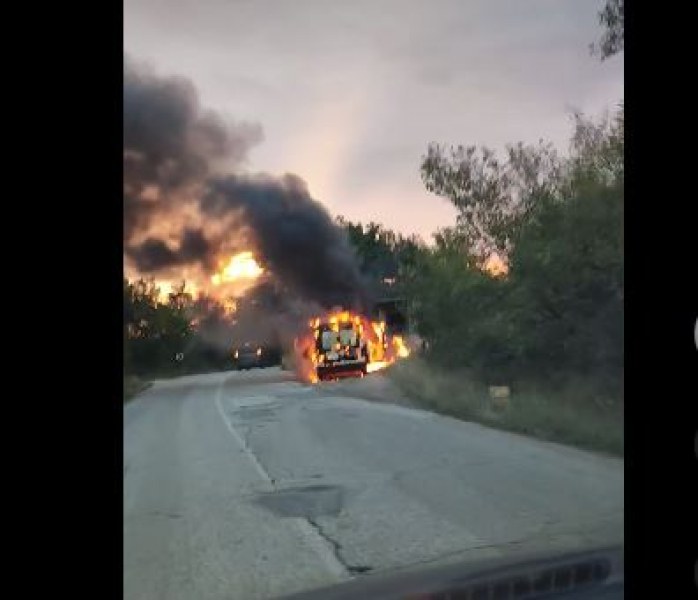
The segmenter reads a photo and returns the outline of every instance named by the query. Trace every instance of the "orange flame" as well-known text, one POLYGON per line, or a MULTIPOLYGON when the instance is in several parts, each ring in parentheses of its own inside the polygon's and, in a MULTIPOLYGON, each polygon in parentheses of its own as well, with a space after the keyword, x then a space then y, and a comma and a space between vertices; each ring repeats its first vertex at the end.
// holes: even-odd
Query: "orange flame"
POLYGON ((386 361, 378 361, 376 362, 372 362, 367 365, 367 372, 372 373, 385 368, 391 364, 390 362, 386 361))
POLYGON ((225 283, 232 282, 244 279, 255 279, 265 272, 259 265, 250 251, 245 251, 232 256, 227 263, 222 267, 220 271, 211 277, 211 281, 215 286, 225 283))
POLYGON ((483 270, 493 277, 504 277, 508 274, 509 268, 508 264, 497 254, 493 252, 482 265, 483 270))
POLYGON ((392 337, 392 342, 394 350, 398 357, 399 358, 407 358, 410 354, 410 350, 405 343, 401 336, 396 335, 392 337))

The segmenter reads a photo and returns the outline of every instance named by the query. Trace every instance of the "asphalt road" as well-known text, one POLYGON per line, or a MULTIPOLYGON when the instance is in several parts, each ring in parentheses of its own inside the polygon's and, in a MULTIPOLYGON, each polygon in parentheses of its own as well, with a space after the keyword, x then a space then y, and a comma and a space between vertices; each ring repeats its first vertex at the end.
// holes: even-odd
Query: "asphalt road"
POLYGON ((623 542, 623 461, 539 441, 376 400, 377 379, 369 377, 355 385, 304 386, 276 368, 257 371, 194 376, 159 382, 124 407, 124 598, 130 600, 202 600, 271 598, 379 571, 423 563, 488 558, 546 550, 563 550, 623 542), (372 400, 358 399, 370 387, 372 400))

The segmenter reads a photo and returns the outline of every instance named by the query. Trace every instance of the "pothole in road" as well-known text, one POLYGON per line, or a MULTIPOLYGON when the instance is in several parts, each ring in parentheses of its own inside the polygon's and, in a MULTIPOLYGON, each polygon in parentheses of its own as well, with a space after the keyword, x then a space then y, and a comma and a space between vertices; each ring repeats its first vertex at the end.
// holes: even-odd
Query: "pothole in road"
POLYGON ((312 485, 275 491, 258 495, 256 501, 265 508, 282 517, 298 517, 313 518, 321 516, 335 516, 339 514, 343 503, 343 490, 340 486, 320 485, 312 485))
POLYGON ((347 570, 352 574, 358 575, 367 573, 373 570, 373 568, 369 566, 361 565, 352 565, 347 567, 347 570))

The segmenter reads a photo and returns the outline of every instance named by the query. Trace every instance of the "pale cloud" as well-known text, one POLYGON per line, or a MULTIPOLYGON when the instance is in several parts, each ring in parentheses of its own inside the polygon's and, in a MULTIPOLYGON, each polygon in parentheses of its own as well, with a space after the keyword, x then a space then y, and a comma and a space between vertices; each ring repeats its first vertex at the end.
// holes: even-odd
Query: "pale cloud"
POLYGON ((419 176, 420 159, 429 142, 485 144, 500 149, 508 142, 549 139, 565 152, 570 132, 570 108, 594 114, 613 107, 623 96, 623 55, 601 63, 587 49, 601 34, 596 15, 602 2, 573 0, 420 0, 379 0, 346 2, 323 0, 125 0, 124 46, 127 53, 150 62, 159 72, 190 77, 199 89, 202 103, 239 120, 260 122, 265 140, 251 151, 247 168, 274 173, 294 172, 306 180, 311 192, 333 212, 354 219, 379 221, 406 233, 417 232, 427 239, 437 227, 453 223, 455 212, 448 203, 425 192, 419 176))

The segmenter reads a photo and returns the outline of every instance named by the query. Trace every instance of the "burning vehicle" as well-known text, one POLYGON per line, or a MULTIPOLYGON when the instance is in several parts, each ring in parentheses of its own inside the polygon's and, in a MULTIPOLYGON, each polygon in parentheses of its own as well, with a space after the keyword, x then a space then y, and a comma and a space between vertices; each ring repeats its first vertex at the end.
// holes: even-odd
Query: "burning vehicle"
POLYGON ((339 318, 317 319, 314 324, 315 354, 317 358, 316 373, 319 380, 346 375, 358 375, 362 376, 366 374, 370 357, 368 347, 360 317, 352 317, 347 313, 343 313, 339 318))
POLYGON ((295 340, 296 362, 299 376, 302 380, 313 383, 344 377, 361 377, 386 367, 398 359, 409 355, 409 351, 401 337, 387 335, 384 321, 371 321, 367 317, 347 311, 336 311, 308 321, 309 329, 306 333, 295 340))

